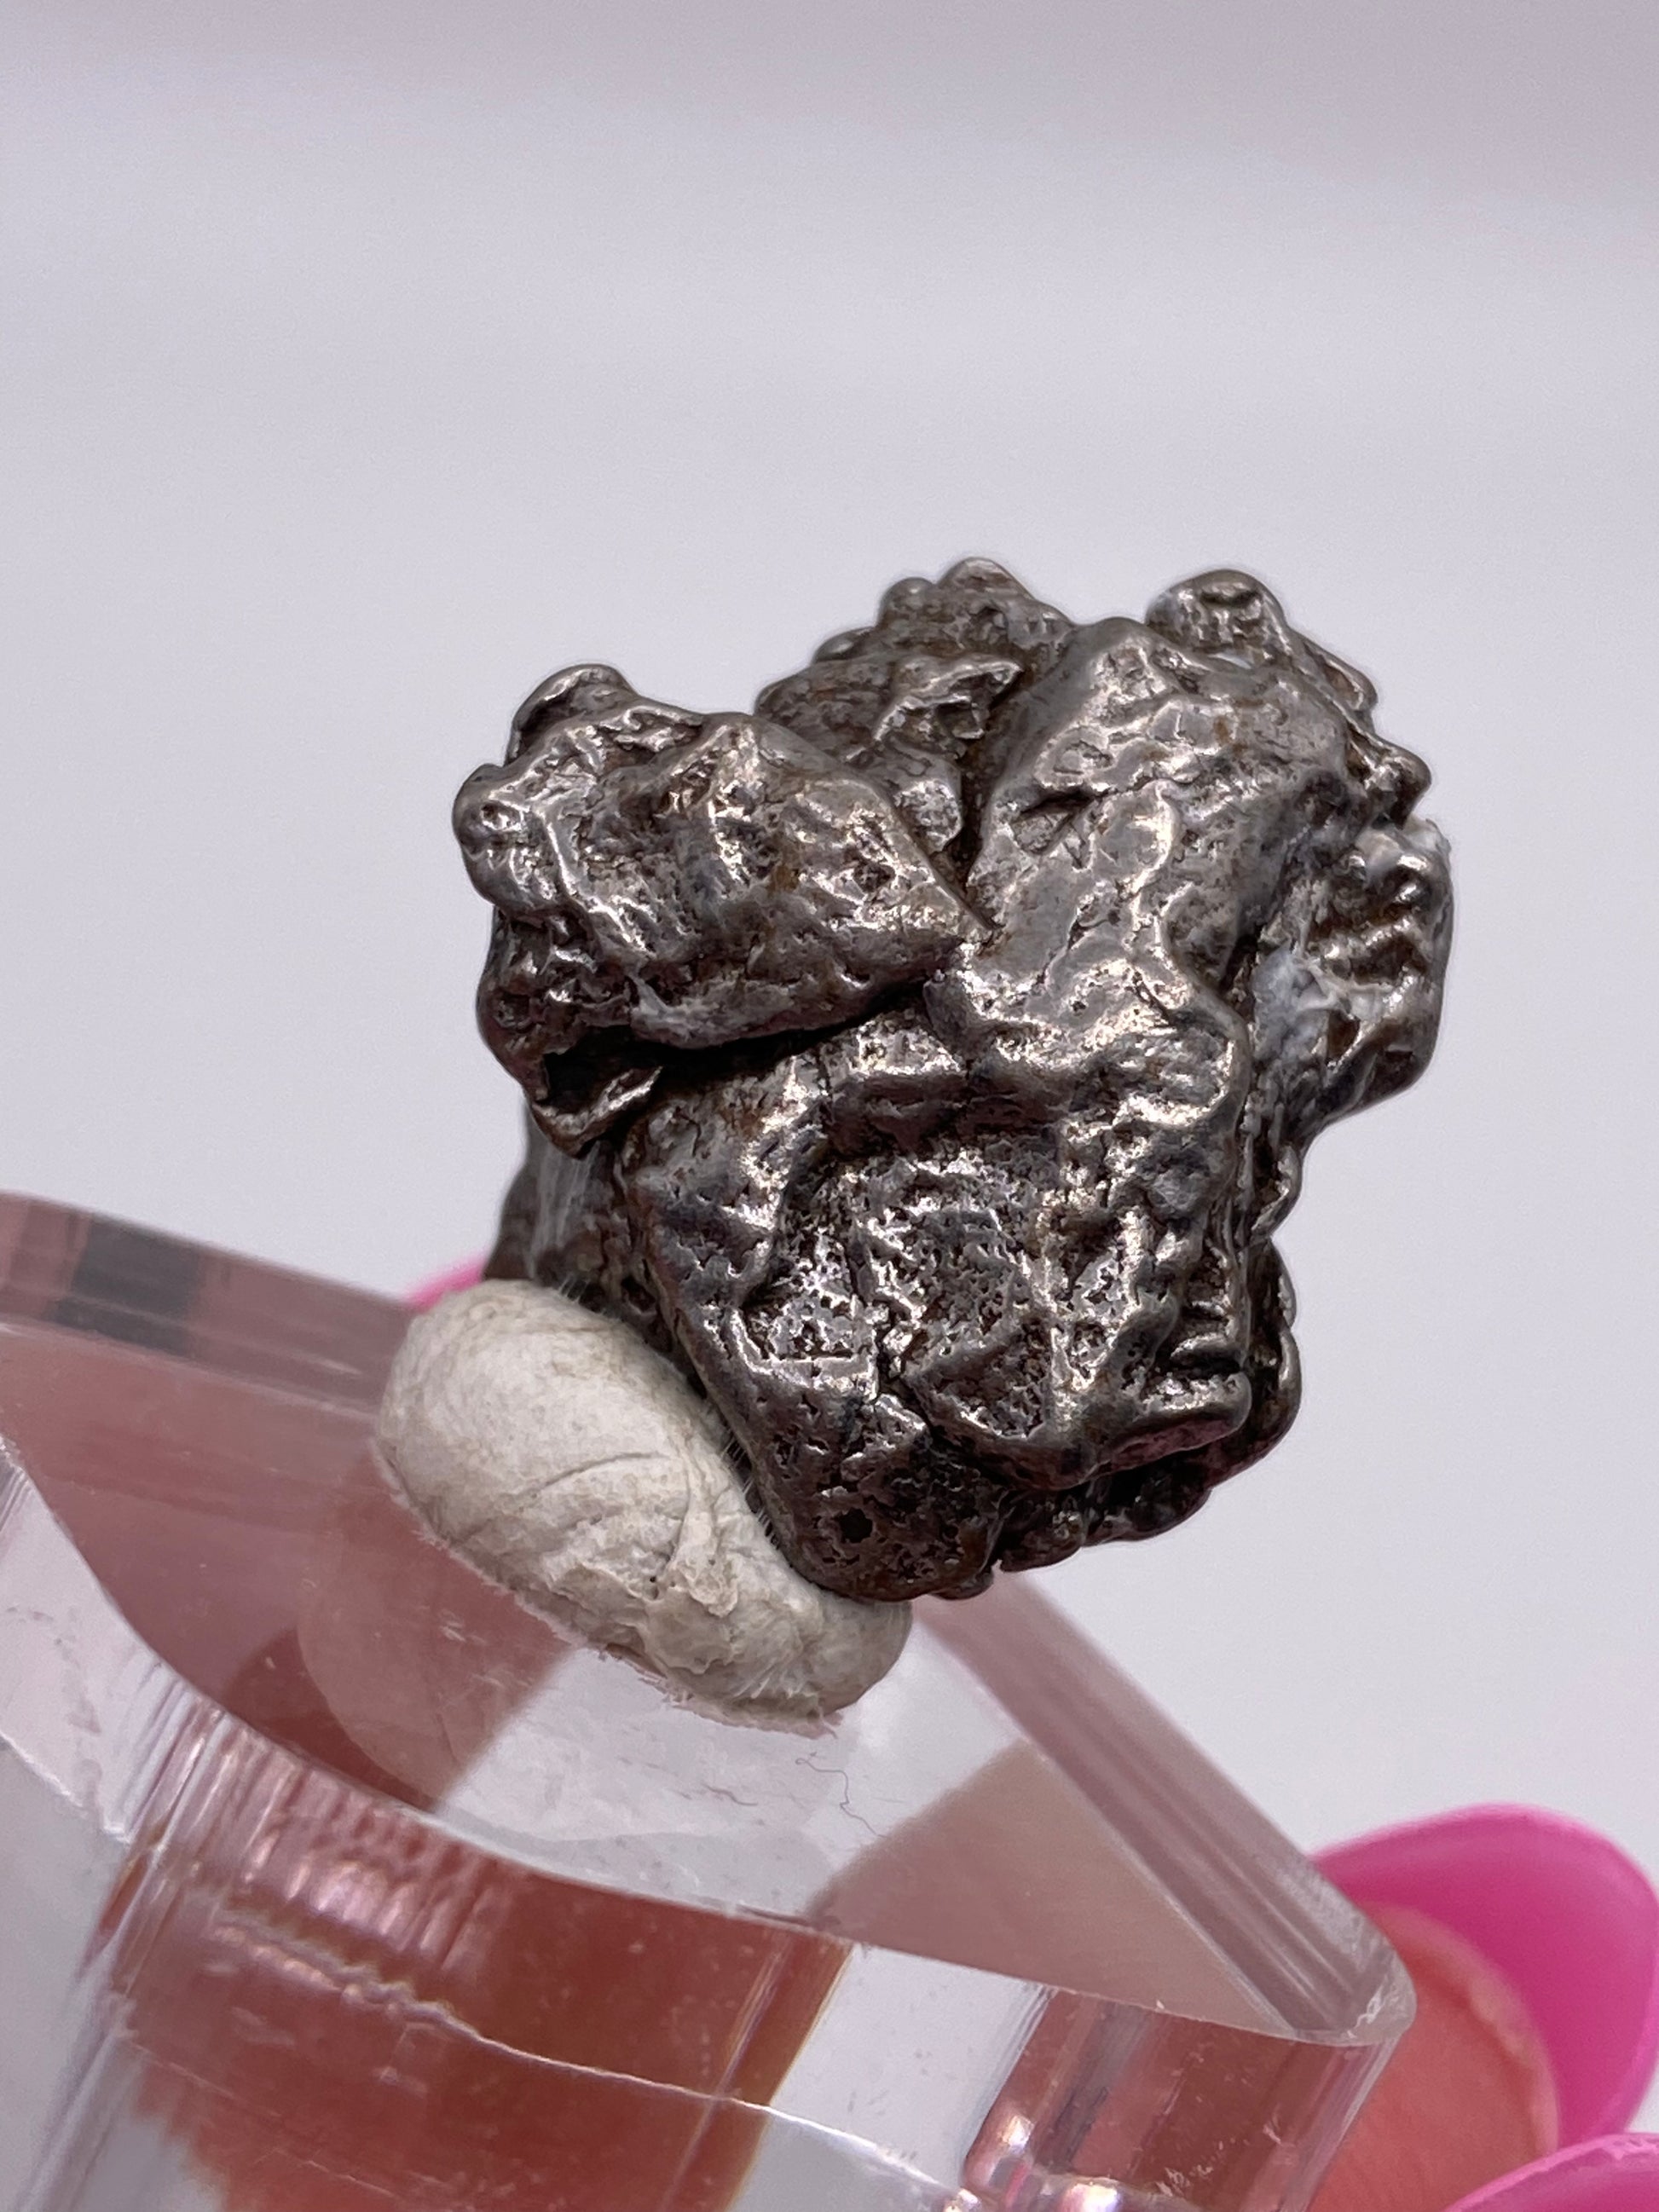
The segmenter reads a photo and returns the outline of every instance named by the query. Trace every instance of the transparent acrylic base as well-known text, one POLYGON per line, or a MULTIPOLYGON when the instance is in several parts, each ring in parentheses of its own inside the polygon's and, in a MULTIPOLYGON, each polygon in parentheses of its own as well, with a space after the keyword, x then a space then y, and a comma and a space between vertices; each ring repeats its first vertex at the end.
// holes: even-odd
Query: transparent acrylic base
POLYGON ((898 1668, 853 1711, 812 1731, 739 1725, 687 1708, 627 1662, 574 1647, 425 1538, 382 1480, 370 1443, 377 1395, 407 1316, 392 1303, 40 1203, 0 1199, 0 2202, 15 2212, 1292 2212, 1304 2204, 1411 2013, 1409 1986, 1382 1940, 1025 1582, 961 1605, 925 1604, 898 1668))

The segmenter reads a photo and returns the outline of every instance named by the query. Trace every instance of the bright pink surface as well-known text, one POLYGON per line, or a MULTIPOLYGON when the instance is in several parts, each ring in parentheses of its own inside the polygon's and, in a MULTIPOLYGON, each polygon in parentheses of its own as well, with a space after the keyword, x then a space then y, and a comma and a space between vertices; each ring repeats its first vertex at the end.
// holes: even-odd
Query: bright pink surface
MULTIPOLYGON (((1455 1930, 1494 1962, 1522 1997, 1547 2049, 1557 2082, 1563 2142, 1572 2145, 1626 2128, 1644 2094, 1659 2055, 1659 1899, 1641 1870, 1608 1840, 1563 1816, 1525 1808, 1498 1806, 1473 1808, 1369 1836, 1322 1854, 1318 1863, 1329 1879, 1358 1903, 1408 1906, 1455 1930)), ((1659 2194, 1641 2199, 1659 2212, 1659 2194)))
POLYGON ((450 1292, 469 1286, 480 1279, 483 1262, 475 1258, 424 1281, 407 1295, 406 1304, 418 1310, 425 1311, 450 1292))
POLYGON ((1575 2145, 1460 2200, 1449 2212, 1659 2212, 1659 2136, 1625 2135, 1575 2145))

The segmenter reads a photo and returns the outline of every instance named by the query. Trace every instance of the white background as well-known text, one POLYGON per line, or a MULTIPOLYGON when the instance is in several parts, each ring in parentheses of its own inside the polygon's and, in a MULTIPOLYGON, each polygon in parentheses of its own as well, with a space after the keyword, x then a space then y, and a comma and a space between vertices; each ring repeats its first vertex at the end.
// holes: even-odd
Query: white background
POLYGON ((1243 562, 1278 585, 1297 622, 1380 678, 1386 728, 1429 757, 1460 872, 1461 925, 1441 1055, 1419 1090, 1322 1141, 1285 1247, 1303 1298, 1306 1407, 1291 1441, 1178 1535, 1073 1562, 1048 1584, 1301 1841, 1486 1796, 1541 1801, 1603 1826, 1659 1868, 1654 1202, 1655 509, 1654 8, 1584 0, 1116 5, 1114 0, 12 0, 6 40, 9 511, 0 833, 0 1181, 390 1289, 482 1245, 517 1146, 514 1097, 470 1026, 485 920, 448 842, 448 798, 536 678, 574 658, 618 660, 641 687, 701 706, 738 706, 902 574, 982 551, 1079 617, 1129 610, 1195 567, 1243 562))

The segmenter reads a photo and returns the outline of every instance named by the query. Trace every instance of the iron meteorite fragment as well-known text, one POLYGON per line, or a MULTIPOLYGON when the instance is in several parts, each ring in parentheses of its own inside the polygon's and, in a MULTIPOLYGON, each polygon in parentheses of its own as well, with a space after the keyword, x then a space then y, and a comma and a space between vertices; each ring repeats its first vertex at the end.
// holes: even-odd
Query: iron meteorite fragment
POLYGON ((1376 734, 1368 680, 1296 631, 1255 579, 1218 570, 1174 587, 1135 620, 1073 624, 988 562, 890 589, 872 628, 838 635, 744 714, 702 715, 639 697, 612 667, 575 666, 541 684, 515 717, 507 761, 468 778, 454 819, 471 878, 496 914, 478 1005, 485 1039, 526 1091, 532 1129, 489 1272, 556 1285, 627 1319, 706 1391, 744 1453, 753 1498, 785 1556, 811 1581, 858 1598, 973 1594, 992 1574, 1170 1528, 1283 1435, 1298 1397, 1289 1285, 1270 1237, 1297 1194, 1303 1151, 1324 1124, 1408 1084, 1426 1064, 1437 1028, 1451 912, 1444 842, 1413 811, 1429 780, 1420 762, 1376 734))

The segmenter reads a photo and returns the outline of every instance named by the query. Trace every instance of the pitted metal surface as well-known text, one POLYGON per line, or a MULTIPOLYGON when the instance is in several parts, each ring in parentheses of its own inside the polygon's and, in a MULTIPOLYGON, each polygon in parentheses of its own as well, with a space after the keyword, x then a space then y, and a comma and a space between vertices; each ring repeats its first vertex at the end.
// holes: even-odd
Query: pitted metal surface
POLYGON ((1318 1128, 1413 1080, 1433 1047, 1450 923, 1445 845, 1413 810, 1429 780, 1419 760, 1377 735, 1367 679, 1293 629, 1264 586, 1237 571, 1212 571, 1161 595, 1145 617, 1074 625, 988 562, 895 586, 871 628, 839 635, 744 714, 699 714, 641 698, 611 667, 577 666, 540 685, 515 718, 507 761, 467 780, 454 818, 470 873, 496 913, 479 1006, 484 1036, 526 1090, 532 1127, 491 1270, 557 1285, 627 1317, 707 1391, 745 1455, 753 1496, 781 1549, 809 1579, 858 1597, 972 1593, 993 1572, 1171 1526, 1283 1434, 1297 1401, 1290 1289, 1272 1243, 1318 1128))

